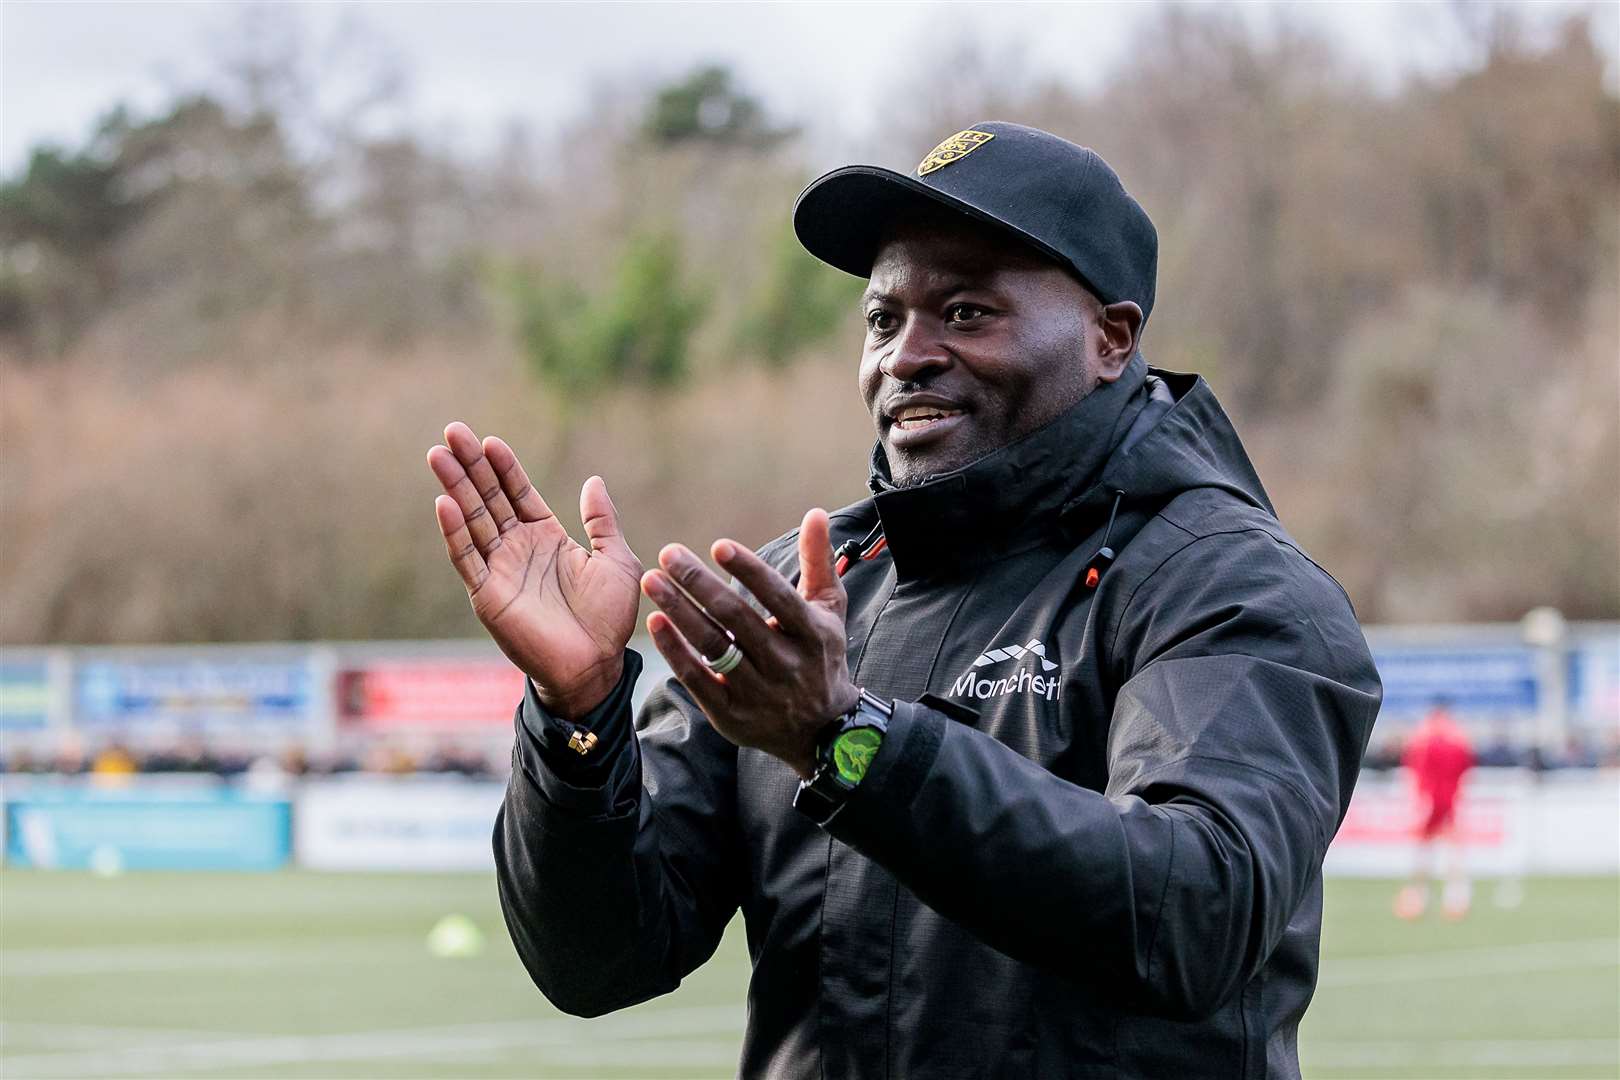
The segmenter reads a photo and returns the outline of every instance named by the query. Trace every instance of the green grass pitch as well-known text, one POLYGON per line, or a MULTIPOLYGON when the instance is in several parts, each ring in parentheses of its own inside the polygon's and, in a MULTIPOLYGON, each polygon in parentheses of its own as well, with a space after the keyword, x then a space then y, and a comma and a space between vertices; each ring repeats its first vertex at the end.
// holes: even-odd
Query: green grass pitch
MULTIPOLYGON (((732 1075, 743 1022, 747 959, 738 922, 716 956, 672 996, 588 1022, 560 1016, 531 987, 505 936, 489 875, 349 875, 296 872, 256 875, 138 873, 113 877, 9 870, 0 873, 0 1072, 3 1077, 722 1077, 732 1075), (455 911, 481 927, 487 945, 478 956, 440 960, 424 944, 434 922, 455 911)), ((1301 1031, 1302 1061, 1311 1077, 1617 1077, 1620 1065, 1620 881, 1531 880, 1517 909, 1498 908, 1487 883, 1466 921, 1402 924, 1389 915, 1393 882, 1330 881, 1321 987, 1301 1031)), ((582 933, 612 934, 580 911, 582 933)))

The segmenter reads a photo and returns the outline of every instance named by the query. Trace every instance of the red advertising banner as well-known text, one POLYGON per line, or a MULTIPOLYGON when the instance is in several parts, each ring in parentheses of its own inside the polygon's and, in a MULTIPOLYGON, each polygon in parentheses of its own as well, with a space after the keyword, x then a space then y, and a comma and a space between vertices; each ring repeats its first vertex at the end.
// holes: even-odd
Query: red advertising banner
MULTIPOLYGON (((1335 845, 1347 846, 1410 843, 1415 839, 1424 820, 1425 809, 1411 791, 1376 792, 1358 790, 1334 840, 1335 845)), ((1455 828, 1450 839, 1467 846, 1499 847, 1506 843, 1509 833, 1508 819, 1515 809, 1503 796, 1486 794, 1463 799, 1458 807, 1455 828)))
POLYGON ((452 729, 509 727, 524 691, 524 676, 505 660, 416 660, 412 661, 382 661, 338 674, 338 711, 344 726, 372 729, 452 729))

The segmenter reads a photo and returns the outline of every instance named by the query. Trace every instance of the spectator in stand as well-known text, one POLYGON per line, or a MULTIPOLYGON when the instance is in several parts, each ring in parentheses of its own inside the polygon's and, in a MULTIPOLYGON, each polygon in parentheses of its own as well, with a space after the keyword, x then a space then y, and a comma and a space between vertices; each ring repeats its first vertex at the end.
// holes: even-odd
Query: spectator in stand
POLYGON ((137 761, 129 750, 120 743, 114 742, 105 746, 96 754, 90 770, 97 779, 122 779, 133 775, 138 769, 137 761))
POLYGON ((69 735, 58 748, 53 758, 49 771, 62 775, 79 775, 88 770, 88 758, 82 744, 76 735, 69 735))
POLYGON ((9 756, 0 756, 0 773, 26 774, 49 771, 48 765, 36 759, 28 749, 24 748, 13 751, 9 756))
POLYGON ((1443 843, 1447 848, 1447 880, 1442 896, 1442 913, 1454 920, 1467 914, 1472 896, 1456 825, 1458 799, 1464 776, 1476 761, 1467 735, 1453 717, 1446 699, 1437 699, 1407 743, 1403 761, 1414 782, 1420 811, 1417 854, 1413 878, 1398 892, 1394 909, 1398 917, 1409 920, 1421 917, 1427 909, 1430 896, 1430 878, 1436 847, 1443 843))
POLYGON ((292 743, 284 747, 279 757, 279 765, 282 771, 289 776, 300 777, 309 774, 312 770, 308 751, 302 744, 292 743))
POLYGON ((1363 769, 1369 771, 1386 771, 1398 767, 1401 763, 1403 744, 1399 731, 1381 732, 1376 730, 1364 754, 1363 769))
POLYGON ((448 740, 438 743, 432 754, 419 766, 423 772, 458 774, 471 779, 489 778, 498 775, 489 754, 474 746, 448 740))
POLYGON ((196 734, 186 734, 168 745, 147 754, 142 763, 142 771, 165 773, 222 773, 221 764, 205 739, 196 734))
POLYGON ((1609 728, 1606 734, 1603 749, 1599 758, 1599 766, 1605 768, 1615 768, 1620 767, 1620 727, 1609 728))
POLYGON ((406 775, 418 771, 418 765, 414 756, 404 747, 384 742, 379 742, 367 748, 361 759, 361 769, 366 772, 393 775, 406 775))
POLYGON ((1570 732, 1566 737, 1561 764, 1565 768, 1596 768, 1599 764, 1599 753, 1580 732, 1570 732))
POLYGON ((1504 724, 1495 727, 1491 743, 1478 753, 1476 764, 1485 767, 1512 767, 1521 766, 1527 763, 1528 756, 1523 747, 1517 745, 1508 726, 1504 724))

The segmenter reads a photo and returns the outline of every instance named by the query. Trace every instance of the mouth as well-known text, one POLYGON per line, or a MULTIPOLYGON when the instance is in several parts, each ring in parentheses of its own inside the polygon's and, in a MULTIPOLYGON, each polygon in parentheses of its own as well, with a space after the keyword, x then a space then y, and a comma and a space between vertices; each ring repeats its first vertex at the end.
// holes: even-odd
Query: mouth
POLYGON ((962 415, 962 410, 934 405, 908 405, 896 410, 892 416, 893 426, 900 431, 921 431, 952 418, 962 415))
POLYGON ((965 419, 965 409, 944 399, 928 397, 910 401, 891 407, 886 414, 889 420, 888 440, 896 448, 911 448, 924 445, 944 436, 965 419))

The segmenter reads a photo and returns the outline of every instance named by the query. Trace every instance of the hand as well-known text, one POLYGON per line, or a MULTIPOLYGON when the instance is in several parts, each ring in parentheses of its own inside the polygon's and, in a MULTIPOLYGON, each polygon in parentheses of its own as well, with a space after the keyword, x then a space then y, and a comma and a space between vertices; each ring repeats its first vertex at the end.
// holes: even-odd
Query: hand
POLYGON ((634 628, 639 602, 636 584, 643 568, 623 538, 616 510, 600 477, 590 477, 580 492, 580 513, 590 548, 575 543, 533 486, 509 445, 494 436, 480 441, 464 423, 454 422, 445 429, 445 442, 428 451, 427 462, 446 492, 436 498, 435 509, 450 560, 461 575, 478 618, 508 658, 534 681, 542 703, 555 714, 570 719, 583 715, 607 697, 622 675, 623 650, 634 628))
POLYGON ((730 540, 717 540, 710 549, 715 562, 742 583, 772 615, 764 618, 685 547, 671 544, 660 552, 660 567, 642 576, 642 590, 662 609, 648 617, 647 626, 659 651, 718 732, 737 745, 758 748, 782 760, 806 779, 814 772, 816 741, 829 722, 855 707, 859 694, 848 675, 845 619, 847 598, 835 569, 826 512, 816 509, 805 515, 799 537, 800 583, 797 592, 788 580, 745 547, 730 540), (726 675, 715 675, 703 657, 717 659, 731 643, 730 632, 745 658, 726 675))

